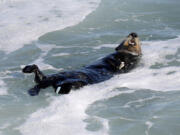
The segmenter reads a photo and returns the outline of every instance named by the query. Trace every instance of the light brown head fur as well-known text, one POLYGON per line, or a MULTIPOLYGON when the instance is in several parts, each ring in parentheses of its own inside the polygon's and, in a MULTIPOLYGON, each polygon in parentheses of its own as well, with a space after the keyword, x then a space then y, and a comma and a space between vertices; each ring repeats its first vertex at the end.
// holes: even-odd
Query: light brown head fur
POLYGON ((120 51, 125 50, 130 52, 135 53, 139 55, 142 55, 141 48, 141 44, 137 34, 136 33, 132 33, 130 34, 129 34, 125 40, 116 48, 116 51, 120 51))

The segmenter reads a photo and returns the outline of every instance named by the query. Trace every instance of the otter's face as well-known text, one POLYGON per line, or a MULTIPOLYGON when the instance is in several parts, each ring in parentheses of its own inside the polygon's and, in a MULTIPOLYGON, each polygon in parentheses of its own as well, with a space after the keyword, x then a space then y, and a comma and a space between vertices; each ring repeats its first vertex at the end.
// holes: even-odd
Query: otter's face
POLYGON ((141 48, 140 41, 137 34, 136 33, 133 33, 129 34, 125 40, 116 48, 116 51, 122 50, 126 50, 131 52, 134 53, 138 53, 136 54, 141 55, 141 48))

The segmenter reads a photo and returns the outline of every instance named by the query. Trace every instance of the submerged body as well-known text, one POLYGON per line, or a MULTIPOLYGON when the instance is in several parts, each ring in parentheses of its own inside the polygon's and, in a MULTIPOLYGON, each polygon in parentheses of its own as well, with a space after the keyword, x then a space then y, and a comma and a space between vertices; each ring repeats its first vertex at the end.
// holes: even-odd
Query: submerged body
POLYGON ((45 76, 39 69, 36 65, 32 65, 26 66, 23 70, 24 73, 30 73, 34 72, 35 74, 35 81, 37 84, 35 87, 29 90, 29 94, 33 96, 38 94, 41 88, 45 88, 50 86, 54 87, 56 93, 61 94, 67 94, 69 93, 71 89, 77 89, 86 85, 91 84, 98 83, 109 79, 114 76, 113 75, 121 73, 125 73, 129 71, 134 68, 137 64, 141 56, 141 52, 139 40, 136 33, 132 33, 116 48, 116 52, 113 53, 103 58, 91 65, 89 65, 79 70, 72 71, 62 72, 56 74, 45 76))

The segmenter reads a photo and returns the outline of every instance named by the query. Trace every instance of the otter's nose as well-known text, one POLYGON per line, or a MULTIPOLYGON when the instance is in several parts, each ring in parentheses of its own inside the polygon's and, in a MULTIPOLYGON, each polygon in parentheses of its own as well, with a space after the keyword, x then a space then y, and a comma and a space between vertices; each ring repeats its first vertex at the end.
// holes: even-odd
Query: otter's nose
POLYGON ((133 32, 133 33, 128 34, 134 38, 138 37, 138 34, 133 32))

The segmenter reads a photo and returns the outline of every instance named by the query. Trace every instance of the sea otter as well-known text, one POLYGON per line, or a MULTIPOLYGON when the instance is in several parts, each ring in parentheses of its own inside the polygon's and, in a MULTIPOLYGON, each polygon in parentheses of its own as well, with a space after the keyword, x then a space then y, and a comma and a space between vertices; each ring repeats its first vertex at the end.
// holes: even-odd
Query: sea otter
POLYGON ((140 41, 137 34, 135 33, 130 33, 127 37, 119 46, 115 48, 115 52, 105 57, 90 65, 88 65, 78 70, 62 72, 56 74, 48 75, 44 75, 39 69, 37 65, 29 65, 25 66, 22 70, 23 73, 34 73, 35 75, 35 81, 37 84, 32 88, 27 92, 32 96, 38 95, 41 89, 48 88, 46 87, 52 86, 57 94, 67 94, 73 89, 78 89, 86 85, 98 83, 109 79, 115 75, 117 74, 129 72, 131 70, 136 66, 142 55, 140 41))

